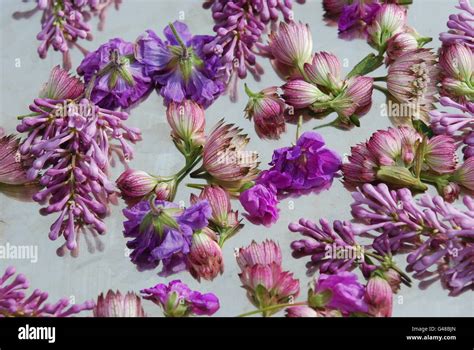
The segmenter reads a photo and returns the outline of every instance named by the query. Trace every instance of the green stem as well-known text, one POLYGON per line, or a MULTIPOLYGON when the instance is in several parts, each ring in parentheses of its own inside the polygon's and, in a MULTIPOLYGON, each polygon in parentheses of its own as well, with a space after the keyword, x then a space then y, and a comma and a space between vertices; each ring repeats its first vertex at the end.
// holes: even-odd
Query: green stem
POLYGON ((331 122, 317 126, 312 129, 315 130, 320 129, 326 127, 335 126, 337 123, 339 119, 340 118, 337 118, 331 122))
POLYGON ((260 97, 260 93, 256 93, 251 90, 250 89, 247 84, 248 83, 244 83, 244 87, 245 91, 249 98, 256 98, 260 97))
POLYGON ((235 317, 245 317, 265 312, 265 311, 269 311, 281 308, 294 306, 307 305, 307 302, 300 302, 298 303, 290 303, 280 304, 274 305, 259 309, 249 312, 241 314, 235 317))
POLYGON ((296 132, 296 143, 300 137, 301 130, 303 122, 303 117, 301 114, 298 119, 297 127, 296 132))
POLYGON ((374 77, 373 80, 379 82, 386 82, 387 80, 387 76, 382 76, 380 77, 374 77))
POLYGON ((178 42, 179 44, 183 49, 185 53, 185 55, 186 57, 187 47, 180 36, 176 29, 172 23, 169 23, 169 26, 174 36, 178 42))
POLYGON ((385 88, 375 84, 373 84, 373 87, 374 89, 379 91, 383 93, 388 97, 392 96, 391 95, 389 91, 385 88))
POLYGON ((195 159, 191 161, 187 161, 185 167, 178 172, 175 176, 177 180, 176 179, 177 182, 176 187, 192 170, 193 172, 194 167, 199 163, 202 158, 200 155, 195 158, 195 159))

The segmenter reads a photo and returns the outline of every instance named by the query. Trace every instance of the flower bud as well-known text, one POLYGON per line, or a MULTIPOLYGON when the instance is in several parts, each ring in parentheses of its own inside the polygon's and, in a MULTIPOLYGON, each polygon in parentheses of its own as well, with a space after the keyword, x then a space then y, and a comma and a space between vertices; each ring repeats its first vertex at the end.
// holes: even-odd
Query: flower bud
POLYGON ((424 156, 425 165, 431 170, 439 174, 452 173, 456 169, 457 161, 456 149, 455 140, 451 136, 443 135, 437 135, 429 140, 426 146, 426 150, 424 156))
POLYGON ((94 317, 147 317, 142 306, 140 297, 134 293, 129 292, 123 296, 119 291, 115 292, 109 290, 106 295, 100 294, 93 312, 94 317))
POLYGON ((203 108, 198 104, 190 100, 185 100, 181 103, 171 102, 167 108, 167 120, 172 130, 171 134, 176 143, 182 141, 189 146, 194 147, 203 145, 205 141, 205 116, 203 108))
POLYGON ((301 79, 294 79, 287 82, 282 88, 284 93, 283 97, 286 103, 293 107, 297 109, 302 109, 308 107, 316 102, 323 102, 327 101, 331 98, 325 94, 316 86, 305 81, 301 79))
POLYGON ((451 177, 450 180, 467 189, 474 192, 474 156, 465 160, 464 162, 456 171, 451 177))
POLYGON ((140 198, 145 196, 149 194, 154 190, 158 183, 158 179, 156 177, 149 174, 143 171, 130 169, 128 169, 120 175, 116 182, 117 186, 121 192, 122 196, 128 198, 140 198))
POLYGON ((189 270, 193 277, 200 281, 201 278, 208 280, 213 280, 219 273, 222 274, 224 268, 222 252, 221 248, 217 242, 217 235, 212 230, 205 228, 202 232, 198 232, 193 235, 192 242, 189 255, 188 256, 189 270))
POLYGON ((397 34, 388 40, 387 45, 387 63, 389 64, 397 58, 408 52, 415 51, 418 47, 418 43, 417 38, 412 34, 407 32, 403 32, 397 34))
POLYGON ((401 6, 394 4, 383 4, 375 15, 375 17, 370 25, 368 26, 367 31, 372 42, 376 48, 382 48, 386 45, 388 40, 395 35, 403 31, 403 29, 406 23, 406 10, 401 6))
POLYGON ((450 95, 461 97, 465 97, 470 100, 474 99, 474 89, 473 85, 474 79, 474 55, 469 48, 462 44, 455 44, 445 47, 441 50, 439 62, 442 69, 443 78, 442 85, 443 89, 450 95))
POLYGON ((304 305, 300 305, 302 306, 296 306, 290 307, 285 310, 286 311, 286 315, 285 316, 290 318, 311 317, 319 317, 318 313, 313 309, 311 307, 304 305))
POLYGON ((309 81, 314 84, 322 86, 331 90, 332 91, 336 91, 341 88, 342 82, 340 78, 341 70, 341 64, 336 56, 327 52, 320 52, 314 54, 313 58, 311 63, 306 63, 304 66, 304 71, 309 81))
POLYGON ((393 269, 392 270, 391 268, 384 272, 384 278, 386 279, 389 284, 391 288, 393 293, 396 294, 400 289, 401 281, 401 277, 399 273, 393 269))
POLYGON ((370 314, 376 317, 391 317, 392 313, 393 297, 392 288, 390 284, 382 277, 376 275, 370 278, 366 288, 366 293, 365 295, 367 303, 369 306, 369 314, 370 314))

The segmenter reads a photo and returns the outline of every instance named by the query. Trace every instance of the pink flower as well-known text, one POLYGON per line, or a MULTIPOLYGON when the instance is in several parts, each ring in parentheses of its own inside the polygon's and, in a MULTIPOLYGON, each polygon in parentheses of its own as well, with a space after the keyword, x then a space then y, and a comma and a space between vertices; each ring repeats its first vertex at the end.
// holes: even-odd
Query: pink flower
POLYGON ((313 43, 309 25, 295 22, 286 23, 281 21, 277 31, 273 31, 269 36, 268 50, 277 62, 280 64, 291 67, 298 67, 302 69, 305 63, 310 62, 313 51, 313 43))
POLYGON ((336 91, 342 87, 341 74, 341 65, 337 57, 330 53, 322 51, 324 52, 315 53, 311 63, 306 63, 304 66, 305 77, 313 84, 322 86, 331 90, 332 91, 336 91))
POLYGON ((246 135, 242 135, 240 129, 232 124, 225 124, 221 120, 211 132, 203 149, 203 166, 206 172, 212 176, 214 182, 227 189, 234 190, 238 190, 245 183, 253 180, 256 176, 258 172, 257 153, 255 152, 246 151, 245 147, 250 140, 246 135))
POLYGON ((436 57, 429 49, 416 49, 418 50, 406 53, 395 60, 390 66, 388 70, 387 87, 391 95, 401 103, 411 110, 412 116, 428 120, 428 112, 434 108, 435 96, 437 89, 436 85, 438 81, 439 70, 436 61, 436 57))
POLYGON ((399 273, 393 269, 391 269, 391 268, 384 272, 384 277, 387 281, 391 287, 392 293, 396 294, 399 291, 401 283, 401 277, 399 273))
POLYGON ((418 48, 418 42, 416 38, 412 33, 407 32, 403 32, 395 35, 387 41, 387 58, 386 63, 389 64, 399 57, 406 53, 414 51, 418 48))
POLYGON ((299 305, 301 306, 296 306, 290 307, 285 310, 286 312, 286 317, 294 318, 307 317, 319 317, 318 313, 312 308, 308 306, 304 305, 299 305))
POLYGON ((123 295, 119 291, 115 292, 109 290, 104 298, 104 294, 100 294, 98 298, 97 303, 93 311, 94 317, 146 317, 146 316, 141 303, 141 298, 133 292, 129 292, 123 295))
POLYGON ((213 280, 219 273, 222 274, 224 268, 222 251, 221 248, 217 242, 217 235, 211 230, 206 228, 201 232, 193 233, 191 246, 188 258, 189 270, 193 277, 200 281, 201 278, 207 280, 213 280))
POLYGON ((281 265, 282 261, 281 250, 278 244, 271 240, 267 240, 259 244, 254 241, 248 246, 244 248, 240 248, 236 257, 237 262, 239 266, 242 270, 248 267, 256 265, 268 265, 274 263, 281 265))
POLYGON ((367 31, 372 42, 377 48, 382 48, 386 45, 388 40, 395 35, 403 31, 406 24, 406 9, 395 4, 383 4, 377 12, 371 24, 367 27, 367 31))
POLYGON ((430 139, 427 143, 424 159, 426 164, 428 168, 437 173, 441 174, 452 173, 456 169, 457 163, 456 149, 455 140, 451 136, 443 135, 439 135, 430 139))
POLYGON ((369 314, 370 314, 376 317, 391 317, 392 313, 393 295, 391 286, 388 281, 383 278, 376 275, 370 278, 367 284, 365 294, 366 301, 369 306, 369 314))
POLYGON ((459 167, 453 175, 452 174, 451 180, 461 186, 471 191, 474 191, 474 156, 465 160, 463 164, 459 167))
POLYGON ((130 169, 126 169, 119 177, 116 182, 117 186, 120 190, 123 197, 126 198, 141 198, 153 192, 159 182, 157 178, 143 171, 130 169))
POLYGON ((191 148, 203 145, 205 141, 205 118, 204 109, 198 104, 190 100, 185 100, 181 103, 171 102, 167 108, 167 120, 172 130, 171 134, 174 141, 180 149, 182 151, 188 151, 185 147, 191 148))
POLYGON ((345 98, 347 98, 349 103, 343 103, 342 108, 335 104, 335 109, 340 111, 344 116, 349 117, 353 115, 361 116, 365 114, 369 111, 372 104, 373 78, 360 76, 358 76, 349 79, 346 83, 347 88, 343 94, 345 98))
POLYGON ((28 161, 26 157, 21 156, 19 149, 19 140, 13 135, 5 136, 1 135, 0 138, 0 183, 11 185, 20 185, 31 182, 27 177, 27 172, 28 168, 27 163, 28 161))
POLYGON ((246 91, 250 99, 245 109, 246 114, 249 119, 253 119, 255 126, 255 130, 258 136, 263 139, 279 139, 280 135, 286 131, 286 126, 284 114, 285 108, 285 102, 278 96, 277 87, 270 87, 265 89, 258 93, 251 92, 245 84, 246 91))
POLYGON ((301 109, 306 108, 316 102, 328 101, 330 97, 322 92, 316 85, 307 82, 301 79, 294 79, 288 81, 282 88, 284 92, 282 96, 287 104, 297 109, 301 109))

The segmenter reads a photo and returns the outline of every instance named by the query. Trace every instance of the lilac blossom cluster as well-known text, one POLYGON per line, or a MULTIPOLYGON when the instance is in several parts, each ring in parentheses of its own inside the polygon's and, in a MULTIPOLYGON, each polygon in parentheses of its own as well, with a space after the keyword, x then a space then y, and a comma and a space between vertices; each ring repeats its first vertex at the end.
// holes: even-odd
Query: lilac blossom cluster
POLYGON ((86 51, 76 42, 80 40, 92 40, 91 27, 87 22, 96 15, 99 19, 99 30, 103 30, 107 9, 113 4, 117 10, 123 0, 36 0, 36 8, 32 11, 16 13, 16 17, 30 17, 33 13, 42 12, 41 21, 41 30, 37 35, 37 39, 42 42, 38 48, 38 53, 41 58, 45 58, 49 49, 52 47, 54 51, 58 51, 62 53, 63 57, 63 67, 68 70, 72 66, 69 50, 73 45, 78 47, 82 52, 86 51))
MULTIPOLYGON (((203 47, 205 53, 215 53, 220 56, 222 66, 219 70, 219 74, 227 84, 232 99, 236 99, 236 86, 239 79, 244 79, 249 71, 258 81, 263 73, 263 69, 257 62, 257 55, 262 54, 260 51, 262 38, 268 29, 268 25, 277 23, 281 15, 286 22, 293 21, 292 0, 230 0, 205 0, 204 7, 211 9, 213 18, 215 22, 214 31, 217 35, 203 47)), ((304 3, 304 0, 299 0, 298 3, 304 3)))
POLYGON ((73 250, 77 248, 78 232, 87 227, 101 234, 105 232, 105 225, 103 219, 107 213, 107 207, 115 191, 113 184, 108 178, 110 163, 112 152, 119 152, 123 158, 130 159, 133 154, 130 144, 142 139, 138 129, 128 127, 123 123, 128 117, 127 113, 108 110, 97 106, 84 95, 84 85, 76 78, 72 77, 63 69, 55 66, 49 80, 30 108, 32 113, 21 118, 21 122, 17 128, 18 132, 28 134, 19 147, 21 155, 32 158, 32 163, 27 173, 27 180, 32 181, 38 179, 42 189, 32 198, 39 203, 49 203, 40 211, 44 215, 59 213, 59 217, 51 226, 49 236, 54 241, 61 235, 66 239, 66 249, 73 250), (118 145, 114 145, 111 141, 116 141, 118 145))
POLYGON ((29 287, 29 283, 23 274, 16 274, 15 268, 9 266, 0 278, 0 317, 68 317, 94 308, 94 302, 88 301, 81 304, 72 304, 68 298, 64 298, 55 303, 47 303, 48 293, 36 289, 28 295, 27 290, 29 287))

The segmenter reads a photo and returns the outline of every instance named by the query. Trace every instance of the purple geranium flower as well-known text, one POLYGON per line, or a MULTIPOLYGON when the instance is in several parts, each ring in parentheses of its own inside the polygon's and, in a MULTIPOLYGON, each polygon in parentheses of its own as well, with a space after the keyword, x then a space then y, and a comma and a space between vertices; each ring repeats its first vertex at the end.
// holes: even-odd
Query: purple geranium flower
POLYGON ((262 224, 268 227, 277 221, 279 216, 277 207, 278 201, 275 190, 271 187, 268 187, 258 184, 240 194, 239 198, 242 205, 249 214, 244 214, 248 220, 257 225, 262 224))
POLYGON ((163 41, 150 29, 137 40, 137 58, 145 67, 146 74, 154 79, 161 94, 165 99, 166 105, 173 101, 179 103, 186 99, 191 99, 207 108, 225 89, 224 82, 217 77, 217 73, 221 66, 220 59, 215 53, 204 53, 203 46, 211 41, 214 37, 201 35, 192 36, 185 24, 177 21, 172 25, 166 27, 163 33, 167 41, 163 41))
POLYGON ((282 148, 275 150, 270 164, 271 168, 262 172, 256 182, 268 186, 272 186, 276 189, 279 197, 290 195, 299 195, 311 192, 318 192, 329 187, 336 173, 339 169, 341 165, 341 159, 339 155, 333 151, 326 148, 323 138, 320 134, 313 132, 305 132, 299 138, 295 146, 282 148))
POLYGON ((318 280, 315 291, 317 293, 323 292, 327 290, 331 292, 331 298, 327 305, 328 308, 340 310, 343 314, 347 314, 357 312, 368 312, 368 307, 364 299, 365 291, 365 287, 359 283, 356 275, 347 271, 343 271, 333 275, 321 274, 318 280))
POLYGON ((166 317, 180 317, 192 315, 213 315, 220 307, 218 298, 214 294, 210 293, 203 294, 197 291, 193 291, 184 283, 179 280, 174 280, 167 285, 163 284, 159 284, 152 288, 145 289, 140 292, 144 295, 144 299, 150 300, 163 308, 166 317))
POLYGON ((350 5, 345 5, 343 9, 340 17, 338 23, 339 32, 343 32, 352 29, 358 25, 364 22, 368 24, 372 21, 377 11, 381 6, 377 1, 369 3, 365 1, 356 0, 350 5))
POLYGON ((85 82, 88 83, 92 80, 93 86, 91 97, 92 101, 103 108, 111 109, 115 109, 119 107, 127 108, 146 97, 152 88, 152 82, 150 78, 144 75, 144 67, 135 59, 134 52, 134 45, 119 38, 115 38, 100 46, 97 50, 90 53, 86 56, 77 70, 80 75, 84 75, 85 82))
POLYGON ((128 209, 124 209, 124 214, 128 220, 124 224, 124 236, 134 238, 126 244, 132 251, 130 258, 141 269, 148 269, 156 267, 161 260, 163 264, 162 275, 169 275, 186 269, 187 263, 187 255, 190 250, 192 236, 194 232, 207 226, 211 213, 211 208, 207 201, 201 201, 186 209, 179 208, 176 204, 164 201, 156 200, 152 208, 149 201, 143 201, 128 209))

